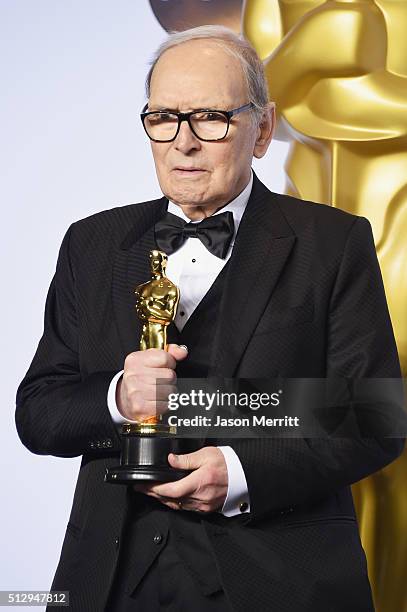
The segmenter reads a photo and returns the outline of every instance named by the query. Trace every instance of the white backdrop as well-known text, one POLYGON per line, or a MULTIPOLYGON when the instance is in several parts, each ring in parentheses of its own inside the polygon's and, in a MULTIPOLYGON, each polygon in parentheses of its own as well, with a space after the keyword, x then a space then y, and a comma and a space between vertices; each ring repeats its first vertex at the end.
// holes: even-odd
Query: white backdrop
MULTIPOLYGON (((154 17, 147 0, 65 0, 0 0, 0 75, 1 79, 0 118, 1 259, 3 343, 1 368, 3 404, 0 434, 1 464, 1 559, 0 590, 49 589, 57 563, 69 513, 80 460, 38 456, 29 453, 19 441, 14 424, 15 391, 32 358, 42 332, 45 297, 54 269, 61 240, 70 223, 100 210, 160 196, 149 146, 138 116, 144 101, 144 79, 151 54, 166 35, 154 17)), ((288 146, 275 140, 266 158, 253 164, 260 178, 274 191, 282 192, 284 188, 283 166, 288 146)))

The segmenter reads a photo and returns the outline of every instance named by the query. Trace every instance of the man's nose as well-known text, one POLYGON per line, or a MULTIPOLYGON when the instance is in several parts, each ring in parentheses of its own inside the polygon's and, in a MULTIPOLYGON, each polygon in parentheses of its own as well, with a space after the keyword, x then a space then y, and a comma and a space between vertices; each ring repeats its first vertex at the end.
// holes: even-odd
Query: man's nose
POLYGON ((192 131, 187 121, 181 121, 180 128, 174 143, 175 148, 185 154, 192 150, 199 149, 201 148, 201 142, 195 135, 192 131))

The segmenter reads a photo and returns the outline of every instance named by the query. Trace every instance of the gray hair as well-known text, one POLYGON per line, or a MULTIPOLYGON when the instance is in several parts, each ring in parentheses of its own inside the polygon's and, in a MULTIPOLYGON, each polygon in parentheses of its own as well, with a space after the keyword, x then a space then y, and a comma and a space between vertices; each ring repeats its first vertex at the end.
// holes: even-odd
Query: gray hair
POLYGON ((249 101, 254 105, 253 113, 256 124, 260 123, 262 117, 269 104, 268 88, 263 64, 252 45, 244 38, 238 35, 232 30, 226 27, 218 25, 205 25, 178 32, 172 32, 167 39, 159 46, 152 59, 145 84, 147 98, 150 98, 150 86, 153 71, 162 54, 171 48, 191 40, 202 39, 210 39, 223 48, 240 62, 247 87, 249 101))

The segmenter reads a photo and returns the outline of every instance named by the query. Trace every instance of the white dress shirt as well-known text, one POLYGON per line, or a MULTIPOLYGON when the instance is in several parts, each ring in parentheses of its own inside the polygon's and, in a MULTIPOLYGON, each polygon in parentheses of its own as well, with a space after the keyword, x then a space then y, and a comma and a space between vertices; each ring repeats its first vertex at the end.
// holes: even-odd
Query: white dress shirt
MULTIPOLYGON (((180 289, 180 299, 174 323, 181 332, 190 316, 208 291, 230 257, 232 252, 235 238, 237 232, 251 192, 253 181, 253 173, 251 174, 249 182, 242 192, 231 202, 217 211, 214 215, 229 211, 233 212, 234 228, 234 234, 227 255, 223 260, 209 252, 198 238, 188 238, 178 250, 168 256, 168 261, 166 271, 168 278, 180 289)), ((221 513, 228 517, 250 511, 250 504, 246 478, 240 461, 234 450, 228 446, 220 446, 226 462, 228 474, 228 488, 227 495, 221 513)), ((115 423, 132 422, 121 415, 116 404, 116 386, 124 371, 119 371, 112 380, 108 392, 108 408, 115 423)), ((175 203, 169 201, 168 212, 178 216, 187 222, 191 221, 175 203)))

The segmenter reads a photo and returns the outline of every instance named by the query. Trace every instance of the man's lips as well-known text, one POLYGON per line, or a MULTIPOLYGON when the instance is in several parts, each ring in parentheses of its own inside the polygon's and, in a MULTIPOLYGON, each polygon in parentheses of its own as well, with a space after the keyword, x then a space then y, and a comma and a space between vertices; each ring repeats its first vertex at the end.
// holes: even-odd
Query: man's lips
POLYGON ((175 167, 173 170, 180 173, 188 173, 192 174, 195 173, 204 172, 206 171, 202 168, 194 167, 189 168, 187 167, 175 167))

